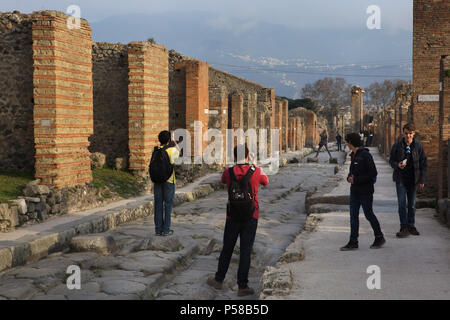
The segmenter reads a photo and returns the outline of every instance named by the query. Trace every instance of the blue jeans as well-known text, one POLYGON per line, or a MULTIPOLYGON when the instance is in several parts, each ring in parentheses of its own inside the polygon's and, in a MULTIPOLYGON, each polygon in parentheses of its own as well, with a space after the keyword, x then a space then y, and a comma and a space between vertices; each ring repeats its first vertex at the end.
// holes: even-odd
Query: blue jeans
POLYGON ((417 185, 405 185, 401 183, 396 183, 396 187, 398 203, 398 211, 400 219, 401 228, 408 227, 414 227, 415 223, 415 213, 416 209, 415 207, 416 201, 416 197, 417 185), (408 207, 406 204, 406 199, 408 203, 408 207))
POLYGON ((160 233, 169 232, 171 223, 171 216, 175 191, 175 184, 167 182, 162 183, 154 183, 154 214, 155 232, 160 233))
POLYGON ((350 193, 350 223, 351 229, 350 242, 358 242, 359 230, 359 210, 361 205, 363 208, 364 214, 366 218, 369 222, 374 232, 375 237, 379 237, 383 236, 380 225, 373 211, 372 204, 373 206, 373 194, 362 194, 350 193))

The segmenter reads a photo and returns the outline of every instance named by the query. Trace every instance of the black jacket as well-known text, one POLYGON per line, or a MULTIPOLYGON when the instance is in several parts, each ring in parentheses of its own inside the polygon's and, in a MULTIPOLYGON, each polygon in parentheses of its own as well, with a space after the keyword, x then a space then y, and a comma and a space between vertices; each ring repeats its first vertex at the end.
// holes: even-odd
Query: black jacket
POLYGON ((351 158, 351 163, 348 177, 353 176, 354 183, 351 186, 351 193, 362 194, 374 194, 374 186, 375 180, 377 176, 377 170, 372 156, 367 148, 360 147, 355 154, 352 151, 351 158))
MULTIPOLYGON (((411 146, 414 169, 415 179, 415 184, 425 184, 427 177, 427 158, 424 151, 423 146, 417 141, 414 138, 411 146)), ((399 162, 403 161, 405 158, 405 147, 406 145, 404 139, 401 139, 394 144, 391 149, 389 160, 390 165, 394 169, 393 176, 393 180, 397 183, 401 182, 401 170, 398 166, 399 162)))

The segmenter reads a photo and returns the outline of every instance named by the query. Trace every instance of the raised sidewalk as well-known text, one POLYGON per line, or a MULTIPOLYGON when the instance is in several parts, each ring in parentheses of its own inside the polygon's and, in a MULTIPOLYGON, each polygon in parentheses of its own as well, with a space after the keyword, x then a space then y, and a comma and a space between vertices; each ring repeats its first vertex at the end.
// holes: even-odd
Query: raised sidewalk
POLYGON ((311 232, 303 231, 292 245, 304 248, 304 260, 290 263, 279 264, 277 267, 280 272, 288 275, 293 280, 286 296, 271 296, 269 299, 439 299, 450 299, 450 229, 439 220, 434 208, 416 209, 416 226, 421 235, 398 239, 395 234, 400 229, 395 185, 392 179, 392 168, 379 154, 376 148, 370 148, 377 167, 378 173, 374 197, 374 210, 386 239, 386 244, 380 249, 369 249, 374 239, 373 231, 360 208, 359 250, 342 252, 338 249, 348 243, 350 231, 349 208, 344 199, 349 195, 349 185, 345 180, 348 170, 348 163, 339 173, 343 178, 337 187, 328 194, 314 196, 316 200, 310 202, 310 217, 319 222, 311 232), (369 268, 379 268, 380 289, 370 289, 367 283, 374 284, 373 280, 374 272, 369 268))

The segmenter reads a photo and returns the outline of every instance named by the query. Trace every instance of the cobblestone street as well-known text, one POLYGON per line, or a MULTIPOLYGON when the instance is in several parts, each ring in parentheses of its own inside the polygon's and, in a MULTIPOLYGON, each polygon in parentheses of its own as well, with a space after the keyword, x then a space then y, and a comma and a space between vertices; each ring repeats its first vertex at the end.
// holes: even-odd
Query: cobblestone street
MULTIPOLYGON (((106 252, 74 252, 68 251, 55 253, 35 263, 16 267, 3 272, 0 279, 0 298, 5 299, 195 299, 237 299, 236 273, 238 254, 234 255, 225 282, 224 289, 220 291, 210 288, 206 283, 207 276, 215 273, 222 243, 227 195, 225 190, 219 190, 203 198, 175 206, 172 215, 172 228, 175 232, 172 236, 158 237, 154 235, 153 215, 143 219, 123 224, 112 230, 98 234, 85 236, 108 244, 106 252), (69 265, 78 265, 81 270, 81 289, 68 290, 66 282, 67 277, 66 270, 69 265)), ((266 266, 274 265, 283 254, 285 249, 300 232, 306 218, 305 209, 305 199, 306 195, 335 185, 335 164, 328 163, 328 155, 322 151, 319 157, 319 163, 295 163, 281 168, 276 175, 269 176, 270 184, 266 187, 260 188, 259 195, 261 211, 253 253, 249 281, 249 285, 255 288, 256 294, 245 299, 256 299, 259 293, 261 277, 266 266)), ((338 157, 341 164, 345 153, 333 152, 333 156, 338 157)), ((235 254, 239 251, 239 241, 235 249, 235 254)))

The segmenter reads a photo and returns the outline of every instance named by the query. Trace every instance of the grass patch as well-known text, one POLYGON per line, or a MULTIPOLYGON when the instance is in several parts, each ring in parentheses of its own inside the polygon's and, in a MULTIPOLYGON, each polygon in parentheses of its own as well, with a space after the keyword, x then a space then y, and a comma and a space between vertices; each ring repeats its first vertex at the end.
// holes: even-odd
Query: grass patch
POLYGON ((0 203, 6 203, 8 200, 17 199, 18 196, 23 196, 23 189, 26 184, 34 180, 34 175, 30 172, 24 172, 8 173, 0 171, 0 203))
POLYGON ((109 168, 100 168, 92 171, 93 177, 92 183, 94 187, 98 189, 107 187, 111 192, 116 193, 122 197, 125 198, 131 197, 137 195, 141 192, 142 188, 142 184, 141 180, 137 177, 128 172, 113 169, 109 168))

